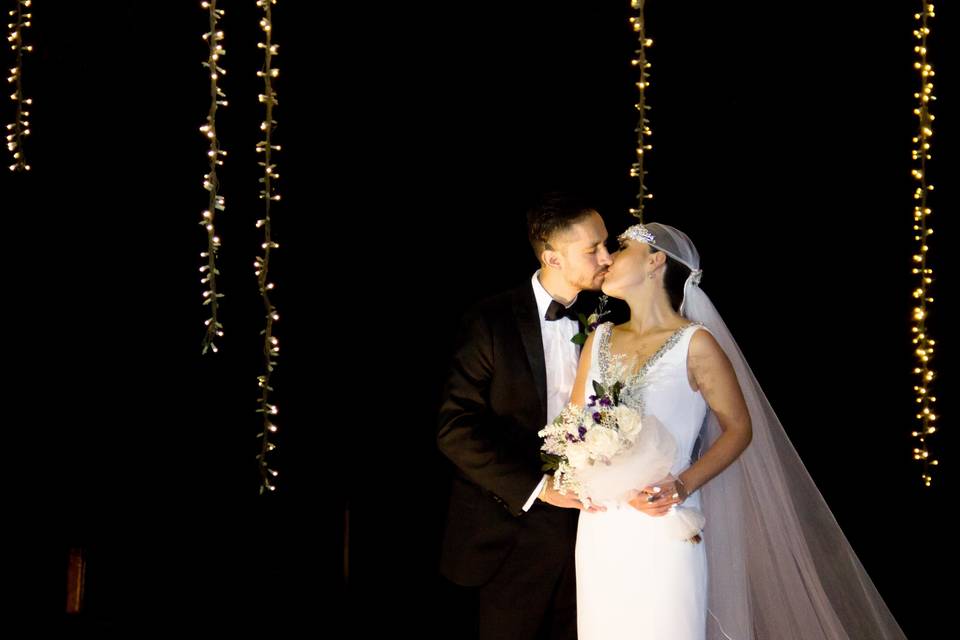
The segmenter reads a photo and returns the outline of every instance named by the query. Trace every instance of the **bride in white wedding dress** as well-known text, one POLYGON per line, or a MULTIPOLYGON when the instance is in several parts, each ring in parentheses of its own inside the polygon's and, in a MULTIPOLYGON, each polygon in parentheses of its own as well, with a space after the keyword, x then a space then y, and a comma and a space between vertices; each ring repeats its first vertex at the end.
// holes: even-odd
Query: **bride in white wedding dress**
POLYGON ((904 635, 880 597, 796 453, 719 314, 700 287, 699 255, 687 235, 669 226, 653 223, 629 227, 619 238, 621 245, 602 287, 605 294, 627 301, 632 319, 623 325, 601 324, 585 343, 571 402, 583 406, 596 381, 604 385, 624 382, 620 401, 661 422, 676 441, 676 457, 669 477, 636 492, 629 503, 601 503, 605 511, 581 511, 576 546, 578 640, 809 640, 903 639, 904 635), (699 543, 670 536, 667 522, 680 503, 704 511, 706 523, 699 543))

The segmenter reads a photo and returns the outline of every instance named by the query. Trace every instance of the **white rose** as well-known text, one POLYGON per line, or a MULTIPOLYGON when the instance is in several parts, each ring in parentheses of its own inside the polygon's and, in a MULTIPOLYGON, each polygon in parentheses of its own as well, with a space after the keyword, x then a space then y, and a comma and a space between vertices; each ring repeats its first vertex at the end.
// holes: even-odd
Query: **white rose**
POLYGON ((619 436, 615 430, 599 427, 595 427, 588 431, 585 438, 585 443, 594 458, 610 459, 620 450, 620 440, 619 436))
POLYGON ((584 443, 569 443, 567 447, 566 454, 567 459, 570 466, 575 469, 581 469, 585 467, 589 464, 590 453, 584 443))
POLYGON ((621 433, 626 439, 633 440, 642 428, 641 415, 636 411, 626 406, 620 405, 614 408, 614 416, 621 433))

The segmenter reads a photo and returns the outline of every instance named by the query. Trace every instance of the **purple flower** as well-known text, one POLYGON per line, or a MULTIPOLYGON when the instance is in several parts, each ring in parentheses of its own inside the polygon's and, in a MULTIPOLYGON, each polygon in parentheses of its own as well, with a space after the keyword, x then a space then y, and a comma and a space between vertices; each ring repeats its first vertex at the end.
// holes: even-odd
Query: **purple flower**
POLYGON ((592 332, 597 328, 598 324, 597 322, 592 322, 594 323, 590 323, 589 327, 589 331, 592 332))
POLYGON ((607 396, 603 396, 600 400, 600 405, 604 407, 609 407, 613 405, 612 400, 608 397, 607 396))
POLYGON ((589 401, 587 406, 591 407, 595 406, 596 401, 598 396, 594 395, 590 395, 589 397, 589 401))
POLYGON ((599 412, 594 412, 593 414, 593 418, 596 423, 600 423, 601 421, 601 413, 599 412))
POLYGON ((574 443, 572 442, 577 442, 577 438, 571 434, 570 433, 566 433, 565 435, 565 439, 569 442, 574 443))
POLYGON ((581 441, 585 440, 585 435, 587 431, 586 427, 582 426, 580 426, 578 430, 579 436, 581 441))

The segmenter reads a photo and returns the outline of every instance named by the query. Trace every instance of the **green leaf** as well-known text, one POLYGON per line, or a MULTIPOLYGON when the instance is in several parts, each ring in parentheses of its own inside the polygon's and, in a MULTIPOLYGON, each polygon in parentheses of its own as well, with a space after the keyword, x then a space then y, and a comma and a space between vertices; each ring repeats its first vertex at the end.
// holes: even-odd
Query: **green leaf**
POLYGON ((559 465, 562 460, 560 456, 543 452, 541 452, 541 458, 544 463, 541 469, 543 471, 554 471, 559 469, 559 465))
POLYGON ((588 336, 582 332, 575 335, 571 338, 571 342, 572 342, 580 346, 584 345, 588 336))
POLYGON ((613 401, 615 405, 619 404, 620 393, 624 385, 622 381, 617 381, 613 386, 611 392, 611 396, 613 401))
POLYGON ((595 380, 594 379, 593 384, 594 391, 598 398, 606 394, 606 388, 602 384, 595 380))

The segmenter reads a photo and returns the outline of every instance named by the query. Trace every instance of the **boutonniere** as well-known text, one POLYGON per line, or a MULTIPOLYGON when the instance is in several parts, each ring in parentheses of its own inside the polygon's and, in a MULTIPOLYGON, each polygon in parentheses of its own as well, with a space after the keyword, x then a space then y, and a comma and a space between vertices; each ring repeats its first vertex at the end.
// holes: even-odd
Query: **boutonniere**
POLYGON ((570 340, 581 347, 584 344, 589 334, 593 332, 600 323, 603 317, 609 313, 605 308, 609 297, 601 294, 596 310, 588 316, 581 313, 578 316, 580 331, 570 340))

